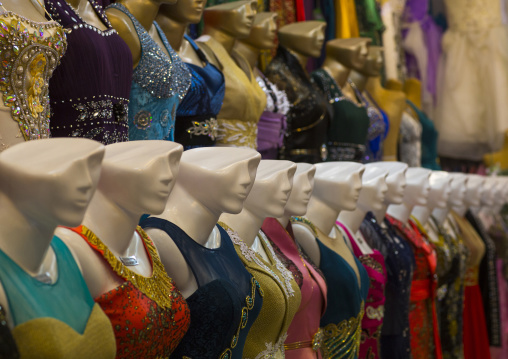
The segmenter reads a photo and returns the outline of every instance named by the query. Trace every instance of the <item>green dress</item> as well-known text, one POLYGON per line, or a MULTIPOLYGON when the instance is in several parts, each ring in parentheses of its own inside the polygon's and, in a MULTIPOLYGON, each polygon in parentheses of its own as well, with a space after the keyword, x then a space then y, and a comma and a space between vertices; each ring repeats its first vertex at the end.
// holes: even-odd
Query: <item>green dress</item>
POLYGON ((384 25, 381 18, 380 11, 380 6, 376 0, 356 0, 355 3, 360 32, 360 37, 367 37, 372 39, 372 45, 382 46, 382 34, 384 30, 384 25))

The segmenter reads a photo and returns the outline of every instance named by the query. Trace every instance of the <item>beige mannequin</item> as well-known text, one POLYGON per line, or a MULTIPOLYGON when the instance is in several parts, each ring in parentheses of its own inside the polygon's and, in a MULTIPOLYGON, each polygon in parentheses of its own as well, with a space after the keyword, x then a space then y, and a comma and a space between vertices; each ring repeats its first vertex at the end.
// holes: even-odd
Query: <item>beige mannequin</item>
MULTIPOLYGON (((153 23, 159 10, 160 4, 172 4, 177 0, 117 0, 116 2, 126 7, 129 12, 137 19, 165 54, 169 57, 169 54, 160 37, 153 23)), ((136 68, 141 58, 141 45, 134 25, 129 17, 121 11, 110 7, 106 12, 109 20, 120 36, 125 41, 132 53, 133 64, 133 68, 136 68)))
POLYGON ((73 7, 80 17, 87 23, 103 31, 107 30, 107 26, 105 25, 97 14, 89 0, 63 0, 73 7))
POLYGON ((278 34, 279 38, 279 43, 294 55, 298 60, 305 71, 307 63, 309 57, 319 57, 325 40, 324 32, 326 25, 326 23, 319 21, 304 21, 300 22, 294 23, 280 27, 278 34))
MULTIPOLYGON (((418 79, 414 78, 408 78, 405 82, 403 86, 403 90, 406 95, 407 99, 413 103, 418 109, 422 109, 422 103, 421 99, 422 95, 421 83, 418 79)), ((408 104, 408 109, 411 114, 413 118, 418 119, 418 114, 408 104)))
POLYGON ((189 42, 184 39, 184 35, 187 29, 188 25, 198 23, 201 19, 206 4, 206 0, 180 0, 175 3, 161 5, 158 13, 156 17, 157 22, 163 31, 171 46, 179 55, 184 62, 191 63, 195 65, 203 67, 204 65, 189 42))
POLYGON ((355 84, 359 91, 363 92, 367 83, 368 78, 374 76, 379 76, 383 67, 383 58, 382 56, 383 48, 379 46, 369 46, 367 56, 362 68, 358 70, 352 68, 349 74, 349 79, 355 84))

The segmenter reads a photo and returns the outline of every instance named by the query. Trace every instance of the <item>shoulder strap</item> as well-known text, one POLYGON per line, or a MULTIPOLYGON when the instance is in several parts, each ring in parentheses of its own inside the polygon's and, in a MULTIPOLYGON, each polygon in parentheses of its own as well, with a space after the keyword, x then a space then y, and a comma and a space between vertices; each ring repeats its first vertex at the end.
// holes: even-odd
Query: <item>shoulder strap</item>
POLYGON ((141 37, 146 35, 147 36, 151 38, 146 30, 141 24, 128 10, 125 6, 119 3, 113 3, 107 7, 109 8, 113 8, 118 10, 122 12, 127 15, 130 19, 134 26, 139 39, 140 39, 140 46, 143 47, 143 41, 141 41, 141 37))
POLYGON ((193 48, 196 53, 202 62, 208 64, 209 62, 206 56, 196 43, 194 41, 191 37, 186 34, 185 33, 184 37, 189 43, 193 48))
POLYGON ((318 237, 318 233, 317 229, 313 223, 311 221, 304 217, 300 216, 296 216, 290 218, 291 223, 298 224, 298 223, 307 225, 312 231, 314 234, 317 239, 318 237))

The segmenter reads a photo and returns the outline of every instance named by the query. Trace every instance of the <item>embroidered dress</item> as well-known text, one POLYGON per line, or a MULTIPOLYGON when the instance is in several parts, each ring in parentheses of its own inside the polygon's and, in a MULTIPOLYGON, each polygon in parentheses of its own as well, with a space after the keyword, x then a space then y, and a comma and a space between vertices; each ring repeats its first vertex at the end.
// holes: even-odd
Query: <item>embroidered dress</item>
POLYGON ((388 133, 389 127, 389 122, 388 117, 385 113, 370 96, 366 91, 362 96, 363 101, 365 104, 370 121, 367 137, 366 150, 362 162, 367 163, 381 161, 383 154, 383 142, 388 133))
POLYGON ((108 8, 114 8, 124 13, 131 19, 140 42, 141 50, 141 57, 138 64, 133 72, 129 108, 129 140, 159 140, 166 139, 173 142, 176 113, 179 103, 185 96, 191 83, 191 76, 187 67, 181 60, 177 53, 173 50, 163 32, 154 20, 153 25, 161 39, 165 48, 169 54, 169 58, 137 19, 120 3, 114 3, 108 8))
POLYGON ((114 329, 116 338, 117 358, 128 359, 169 357, 185 334, 189 326, 190 320, 189 308, 185 300, 174 284, 173 280, 168 277, 158 255, 156 247, 140 226, 136 231, 152 264, 152 276, 144 277, 133 272, 114 256, 105 244, 90 230, 84 226, 70 229, 82 237, 98 255, 102 256, 116 276, 125 280, 123 284, 99 296, 95 300, 101 307, 109 318, 114 329))
POLYGON ((86 137, 107 144, 128 141, 128 106, 132 75, 132 57, 128 46, 111 26, 101 6, 93 0, 88 0, 99 18, 108 29, 103 31, 85 22, 79 15, 65 0, 44 0, 45 7, 53 19, 59 22, 61 26, 70 31, 67 35, 68 48, 60 64, 55 71, 49 83, 49 93, 51 108, 50 124, 52 137, 86 137))
MULTIPOLYGON (((104 312, 93 300, 82 276, 79 268, 68 248, 58 237, 54 236, 51 242, 51 248, 54 253, 57 265, 57 280, 53 283, 44 283, 29 275, 0 249, 0 281, 8 301, 14 327, 12 334, 19 350, 19 358, 37 358, 66 359, 70 358, 85 359, 95 358, 102 359, 115 359, 115 338, 112 326, 104 312)), ((3 345, 0 354, 4 350, 3 345)))
POLYGON ((249 331, 243 353, 243 359, 279 359, 284 358, 284 343, 287 337, 287 330, 300 305, 301 299, 301 292, 291 272, 287 270, 277 257, 264 233, 260 230, 259 235, 260 242, 269 258, 269 262, 264 261, 261 257, 244 243, 236 232, 223 223, 218 224, 228 232, 237 253, 246 268, 254 277, 258 281, 263 298, 263 306, 257 319, 249 331))

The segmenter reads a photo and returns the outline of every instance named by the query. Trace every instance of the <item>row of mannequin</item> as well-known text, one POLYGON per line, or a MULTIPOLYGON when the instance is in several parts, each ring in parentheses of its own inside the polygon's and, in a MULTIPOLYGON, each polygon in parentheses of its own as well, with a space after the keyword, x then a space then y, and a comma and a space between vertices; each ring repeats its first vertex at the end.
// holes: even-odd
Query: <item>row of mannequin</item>
POLYGON ((414 80, 386 88, 381 87, 382 47, 369 47, 369 38, 337 39, 326 42, 326 58, 321 69, 310 75, 305 70, 308 58, 320 56, 324 41, 325 22, 305 21, 284 26, 276 31, 276 13, 267 12, 257 13, 257 1, 247 0, 204 8, 204 2, 195 0, 163 1, 119 0, 105 10, 93 0, 48 1, 43 3, 7 0, 2 3, 9 40, 5 36, 6 59, 11 65, 4 68, 2 77, 13 80, 3 84, 7 96, 2 107, 5 120, 0 121, 1 150, 21 141, 50 137, 86 137, 106 144, 131 140, 174 140, 186 148, 217 145, 258 148, 264 158, 278 158, 315 163, 324 159, 363 161, 396 160, 399 131, 407 108, 406 97, 416 103, 414 117, 422 117, 419 111, 420 83, 414 80), (259 53, 274 48, 278 36, 278 53, 262 75, 258 68, 259 53), (204 35, 195 42, 185 34, 188 25, 199 22, 204 17, 204 35), (23 31, 41 27, 41 31, 29 43, 25 41, 23 31), (29 58, 16 65, 25 51, 31 52, 29 58), (53 21, 43 22, 45 16, 53 21))
MULTIPOLYGON (((260 160, 260 154, 250 149, 210 147, 182 151, 182 145, 166 141, 137 141, 104 145, 87 139, 49 139, 18 144, 0 154, 0 300, 4 316, 22 358, 140 358, 173 357, 182 358, 317 358, 320 349, 324 358, 391 357, 442 358, 435 308, 435 252, 431 249, 432 235, 423 240, 421 233, 433 231, 432 223, 445 224, 452 208, 460 219, 468 208, 485 206, 495 212, 507 201, 505 181, 413 168, 399 162, 382 162, 365 165, 351 162, 331 162, 314 165, 280 160, 260 160), (434 254, 434 270, 418 273, 422 247, 434 254), (359 229, 372 222, 394 235, 376 242, 374 233, 359 229), (405 230, 417 230, 409 215, 413 214, 421 230, 419 242, 413 242, 405 230), (421 298, 412 296, 415 286, 420 291, 421 298), (387 336, 379 331, 384 320, 387 336), (151 213, 139 223, 140 216, 151 213)), ((461 237, 470 252, 467 268, 477 268, 486 249, 462 232, 461 237)), ((478 331, 465 345, 476 346, 478 331)), ((464 313, 479 310, 466 305, 464 313)))

